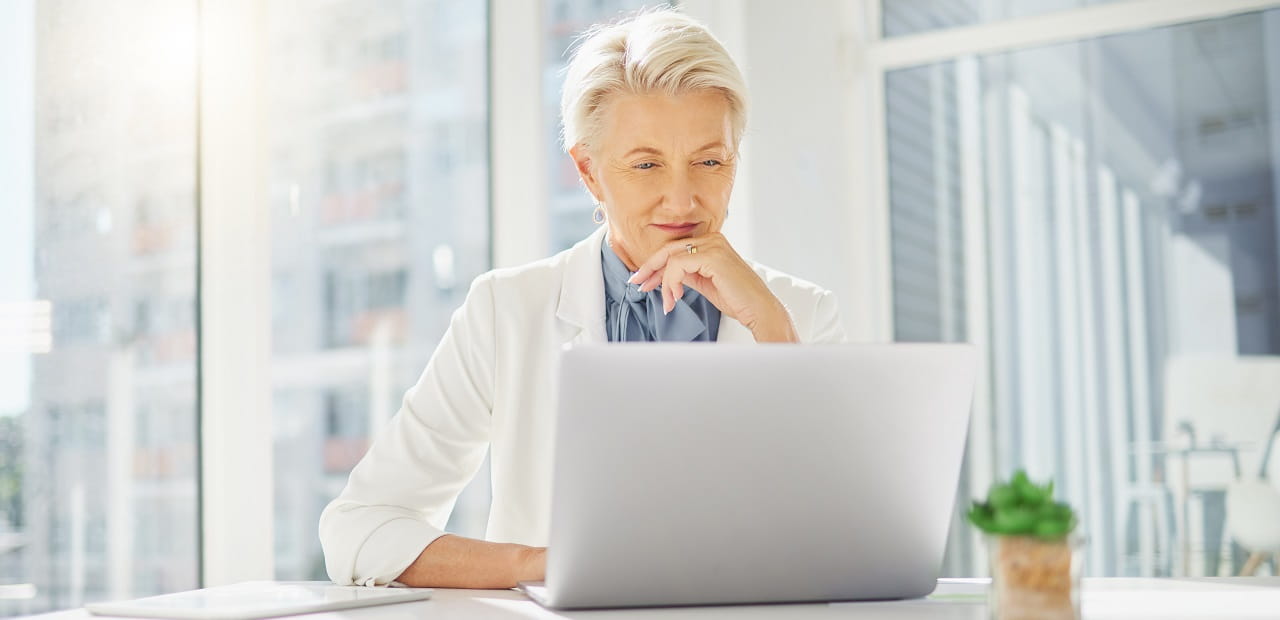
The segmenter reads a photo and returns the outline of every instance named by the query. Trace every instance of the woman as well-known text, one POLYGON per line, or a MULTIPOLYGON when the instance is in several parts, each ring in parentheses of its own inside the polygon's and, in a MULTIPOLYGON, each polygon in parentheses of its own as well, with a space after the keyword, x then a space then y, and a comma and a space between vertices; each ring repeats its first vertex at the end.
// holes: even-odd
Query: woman
MULTIPOLYGON (((557 353, 568 343, 637 341, 834 342, 844 339, 832 294, 815 286, 744 260, 720 233, 733 185, 746 116, 746 91, 740 72, 719 42, 702 25, 674 11, 657 11, 596 30, 580 46, 569 66, 562 100, 563 144, 597 205, 595 219, 604 226, 566 252, 525 266, 489 272, 477 278, 420 379, 407 393, 400 410, 353 471, 344 492, 324 509, 319 526, 329 576, 339 584, 383 585, 393 581, 412 586, 502 588, 543 577, 548 526, 557 353), (493 500, 486 538, 500 543, 462 538, 442 531, 458 494, 480 467, 487 447, 491 452, 493 500)), ((635 377, 636 396, 661 388, 662 377, 635 377)))

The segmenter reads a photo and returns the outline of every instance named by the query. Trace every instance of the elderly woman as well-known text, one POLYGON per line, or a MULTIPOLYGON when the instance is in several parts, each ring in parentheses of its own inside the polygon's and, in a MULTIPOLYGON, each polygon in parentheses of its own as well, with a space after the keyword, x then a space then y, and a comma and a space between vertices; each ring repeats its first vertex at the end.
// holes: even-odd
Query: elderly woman
MULTIPOLYGON (((675 11, 657 11, 594 30, 579 46, 568 70, 562 98, 563 142, 594 202, 599 230, 559 255, 517 268, 496 270, 477 278, 418 382, 406 394, 401 408, 353 471, 345 489, 321 514, 320 533, 329 576, 339 584, 498 588, 543 578, 548 530, 557 354, 568 343, 639 341, 835 342, 844 339, 832 293, 743 259, 720 232, 735 179, 747 108, 745 83, 733 60, 705 27, 675 11), (442 530, 459 493, 481 465, 487 448, 492 454, 492 504, 485 542, 447 534, 442 530)), ((631 399, 662 389, 662 375, 635 376, 631 399)))

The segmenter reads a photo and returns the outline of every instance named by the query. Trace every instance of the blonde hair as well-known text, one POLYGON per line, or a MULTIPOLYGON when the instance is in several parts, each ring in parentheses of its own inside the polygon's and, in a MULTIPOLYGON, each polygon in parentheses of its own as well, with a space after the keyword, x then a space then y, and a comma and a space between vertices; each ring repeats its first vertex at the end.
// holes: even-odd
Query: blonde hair
POLYGON ((568 66, 561 101, 562 130, 561 141, 566 152, 578 143, 590 148, 599 131, 599 113, 611 96, 619 93, 680 95, 701 90, 720 90, 729 104, 735 149, 745 130, 747 114, 747 88, 741 72, 721 43, 701 23, 672 9, 665 8, 641 12, 617 23, 594 26, 582 34, 568 66))

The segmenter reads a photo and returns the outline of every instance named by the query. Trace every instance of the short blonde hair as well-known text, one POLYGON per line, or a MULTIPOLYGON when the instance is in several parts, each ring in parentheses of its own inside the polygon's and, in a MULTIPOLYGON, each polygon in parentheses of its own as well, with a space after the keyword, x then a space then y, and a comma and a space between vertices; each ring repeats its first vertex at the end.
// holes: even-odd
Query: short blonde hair
POLYGON ((611 96, 618 93, 679 95, 706 89, 721 91, 729 104, 735 149, 745 130, 747 114, 747 88, 741 72, 722 44, 701 23, 671 8, 642 12, 616 23, 596 26, 583 33, 568 65, 561 103, 563 127, 561 142, 566 152, 578 143, 591 148, 599 130, 599 113, 611 96))

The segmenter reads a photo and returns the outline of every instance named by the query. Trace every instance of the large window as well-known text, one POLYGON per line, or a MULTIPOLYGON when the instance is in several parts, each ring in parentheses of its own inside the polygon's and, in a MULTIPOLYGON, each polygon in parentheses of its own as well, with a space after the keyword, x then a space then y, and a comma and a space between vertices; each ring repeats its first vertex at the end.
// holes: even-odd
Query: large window
MULTIPOLYGON (((1223 460, 1235 452, 1246 475, 1255 475, 1276 412, 1273 406, 1234 428, 1211 420, 1231 417, 1233 404, 1219 397, 1220 411, 1187 411, 1187 394, 1211 388, 1180 378, 1188 360, 1280 355, 1280 231, 1276 191, 1280 170, 1280 9, 1043 47, 952 60, 890 71, 885 80, 889 168, 895 337, 904 340, 970 340, 982 343, 990 355, 989 378, 989 426, 975 426, 968 459, 990 459, 997 475, 1020 467, 1056 479, 1064 496, 1080 508, 1089 539, 1088 572, 1094 575, 1191 575, 1236 573, 1245 556, 1224 537, 1224 490, 1236 476, 1223 460)), ((969 575, 980 567, 966 527, 954 528, 949 571, 969 575)), ((986 488, 964 488, 961 495, 983 496, 986 488)))
POLYGON ((196 2, 167 0, 60 1, 8 0, 0 5, 0 240, 0 615, 42 612, 109 598, 123 598, 197 587, 198 566, 196 443, 195 46, 196 2))
MULTIPOLYGON (((269 170, 272 254, 272 348, 276 574, 280 579, 325 579, 324 562, 316 532, 321 509, 338 494, 376 432, 398 409, 402 395, 418 378, 474 277, 489 268, 486 35, 487 19, 484 2, 317 2, 283 0, 267 3, 269 170)), ((488 504, 488 476, 484 469, 458 503, 448 529, 469 536, 483 536, 488 504)))

